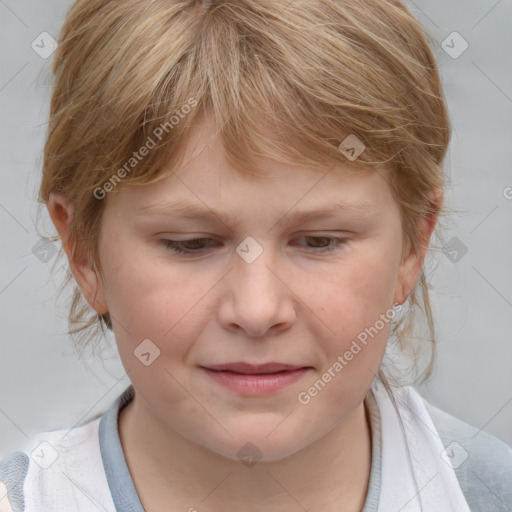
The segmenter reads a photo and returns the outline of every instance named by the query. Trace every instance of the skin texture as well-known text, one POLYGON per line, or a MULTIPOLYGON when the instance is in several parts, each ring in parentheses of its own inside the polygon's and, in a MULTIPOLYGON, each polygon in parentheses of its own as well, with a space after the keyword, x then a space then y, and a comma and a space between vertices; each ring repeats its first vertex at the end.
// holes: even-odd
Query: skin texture
MULTIPOLYGON (((298 394, 308 390, 350 347, 353 340, 396 303, 403 303, 416 284, 426 250, 402 254, 403 238, 399 209, 384 178, 376 173, 350 175, 342 165, 321 172, 262 159, 263 178, 241 175, 229 165, 207 119, 190 138, 183 163, 177 173, 158 183, 107 195, 99 246, 103 277, 85 262, 70 261, 72 270, 89 304, 100 313, 110 311, 121 358, 137 393, 133 402, 120 413, 120 436, 130 471, 145 510, 192 509, 218 511, 227 509, 295 511, 301 509, 359 511, 364 504, 370 471, 371 439, 363 401, 382 360, 390 326, 388 322, 306 406, 298 401, 298 394), (242 396, 212 381, 198 366, 237 361, 259 363, 275 361, 311 367, 300 380, 268 396, 242 396), (137 215, 149 203, 184 201, 219 212, 207 221, 186 219, 176 215, 137 215), (345 208, 330 218, 296 222, 290 219, 297 210, 316 210, 340 203, 353 205, 364 200, 371 206, 363 211, 345 208), (188 243, 187 248, 205 247, 191 258, 173 252, 163 244, 165 239, 181 240, 208 237, 214 241, 202 246, 188 243), (250 264, 234 250, 247 236, 253 237, 264 251, 250 264), (133 353, 143 339, 151 339, 161 354, 147 367, 133 353), (262 458, 251 468, 241 463, 236 453, 249 442, 256 446, 262 458), (324 237, 346 239, 332 252, 321 252, 337 243, 324 237), (224 213, 232 214, 233 219, 222 221, 224 213)), ((71 251, 65 232, 74 210, 64 198, 53 195, 48 206, 69 258, 71 251)), ((426 248, 436 220, 434 215, 419 225, 426 248)))

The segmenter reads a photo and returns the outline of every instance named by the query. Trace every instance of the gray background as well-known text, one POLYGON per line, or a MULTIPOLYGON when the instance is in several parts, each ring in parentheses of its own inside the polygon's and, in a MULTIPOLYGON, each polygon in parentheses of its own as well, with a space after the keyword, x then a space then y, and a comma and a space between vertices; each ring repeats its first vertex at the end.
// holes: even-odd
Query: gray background
MULTIPOLYGON (((512 163, 512 0, 419 0, 407 4, 437 42, 436 53, 446 91, 454 131, 446 167, 449 179, 445 198, 456 213, 445 224, 444 241, 457 237, 458 254, 440 249, 431 253, 428 264, 435 277, 432 296, 439 343, 436 370, 428 384, 419 390, 434 404, 512 445, 512 337, 512 276, 511 269, 512 163), (469 48, 457 60, 449 56, 440 44, 455 30, 469 43, 469 48), (462 258, 461 246, 468 249, 462 258)), ((49 273, 54 261, 42 262, 32 250, 42 237, 55 234, 45 208, 43 224, 36 230, 37 196, 48 111, 51 59, 42 59, 30 45, 44 31, 57 38, 70 0, 22 1, 0 0, 0 102, 2 115, 0 128, 1 174, 0 205, 1 246, 0 287, 1 342, 0 371, 0 457, 21 446, 27 438, 42 431, 73 426, 104 411, 129 383, 116 354, 113 338, 108 339, 105 364, 84 364, 74 355, 71 338, 66 335, 66 297, 56 298, 62 272, 49 273)))

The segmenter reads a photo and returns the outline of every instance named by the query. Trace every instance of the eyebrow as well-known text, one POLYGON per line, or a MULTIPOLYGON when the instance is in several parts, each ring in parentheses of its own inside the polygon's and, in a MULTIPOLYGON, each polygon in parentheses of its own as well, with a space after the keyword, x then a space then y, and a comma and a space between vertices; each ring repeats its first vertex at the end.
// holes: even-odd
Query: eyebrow
MULTIPOLYGON (((234 214, 214 210, 202 205, 180 201, 174 202, 152 203, 140 208, 136 210, 135 215, 138 217, 146 217, 162 215, 195 220, 204 220, 213 221, 212 217, 217 217, 218 220, 229 225, 239 226, 240 217, 234 214)), ((282 214, 281 218, 277 223, 283 222, 286 224, 306 222, 312 220, 333 217, 342 212, 350 213, 359 217, 368 215, 371 211, 374 205, 369 201, 363 200, 355 203, 335 203, 331 207, 327 208, 300 210, 291 210, 282 214)))

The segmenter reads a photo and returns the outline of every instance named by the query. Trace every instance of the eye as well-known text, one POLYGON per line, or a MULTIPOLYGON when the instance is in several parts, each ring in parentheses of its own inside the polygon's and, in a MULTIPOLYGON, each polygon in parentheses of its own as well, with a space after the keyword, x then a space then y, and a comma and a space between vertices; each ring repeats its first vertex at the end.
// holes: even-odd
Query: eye
POLYGON ((309 246, 308 248, 317 249, 321 250, 314 252, 329 252, 334 251, 340 249, 340 246, 343 246, 345 242, 345 239, 335 237, 321 236, 304 236, 300 238, 311 240, 321 241, 324 242, 320 244, 320 247, 313 242, 313 247, 309 246), (335 243, 332 245, 328 245, 332 241, 335 243))
MULTIPOLYGON (((180 241, 167 239, 163 239, 162 242, 167 249, 175 253, 190 255, 199 254, 214 244, 214 240, 210 238, 197 238, 195 239, 184 240, 180 241)), ((336 237, 322 236, 301 236, 310 242, 313 241, 313 246, 309 245, 306 247, 309 249, 314 249, 314 252, 330 252, 341 249, 345 243, 346 239, 336 237), (321 244, 317 244, 318 240, 321 244)))
POLYGON ((194 239, 178 241, 166 239, 162 240, 166 248, 174 252, 184 254, 194 254, 200 251, 205 248, 205 241, 213 240, 209 238, 197 238, 194 239))

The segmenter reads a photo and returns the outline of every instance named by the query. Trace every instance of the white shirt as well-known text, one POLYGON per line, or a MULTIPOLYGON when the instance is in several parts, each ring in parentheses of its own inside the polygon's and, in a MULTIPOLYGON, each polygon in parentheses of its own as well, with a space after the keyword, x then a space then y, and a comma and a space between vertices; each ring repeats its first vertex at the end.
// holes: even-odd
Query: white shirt
MULTIPOLYGON (((370 421, 372 444, 372 462, 367 496, 362 512, 496 512, 510 512, 512 508, 512 449, 495 437, 468 425, 429 404, 410 386, 392 389, 399 408, 399 417, 380 381, 376 378, 365 400, 370 421)), ((129 472, 120 441, 117 422, 119 411, 134 398, 134 389, 130 385, 114 402, 104 414, 78 427, 39 434, 30 440, 23 450, 10 454, 0 462, 0 512, 144 512, 129 472)))

